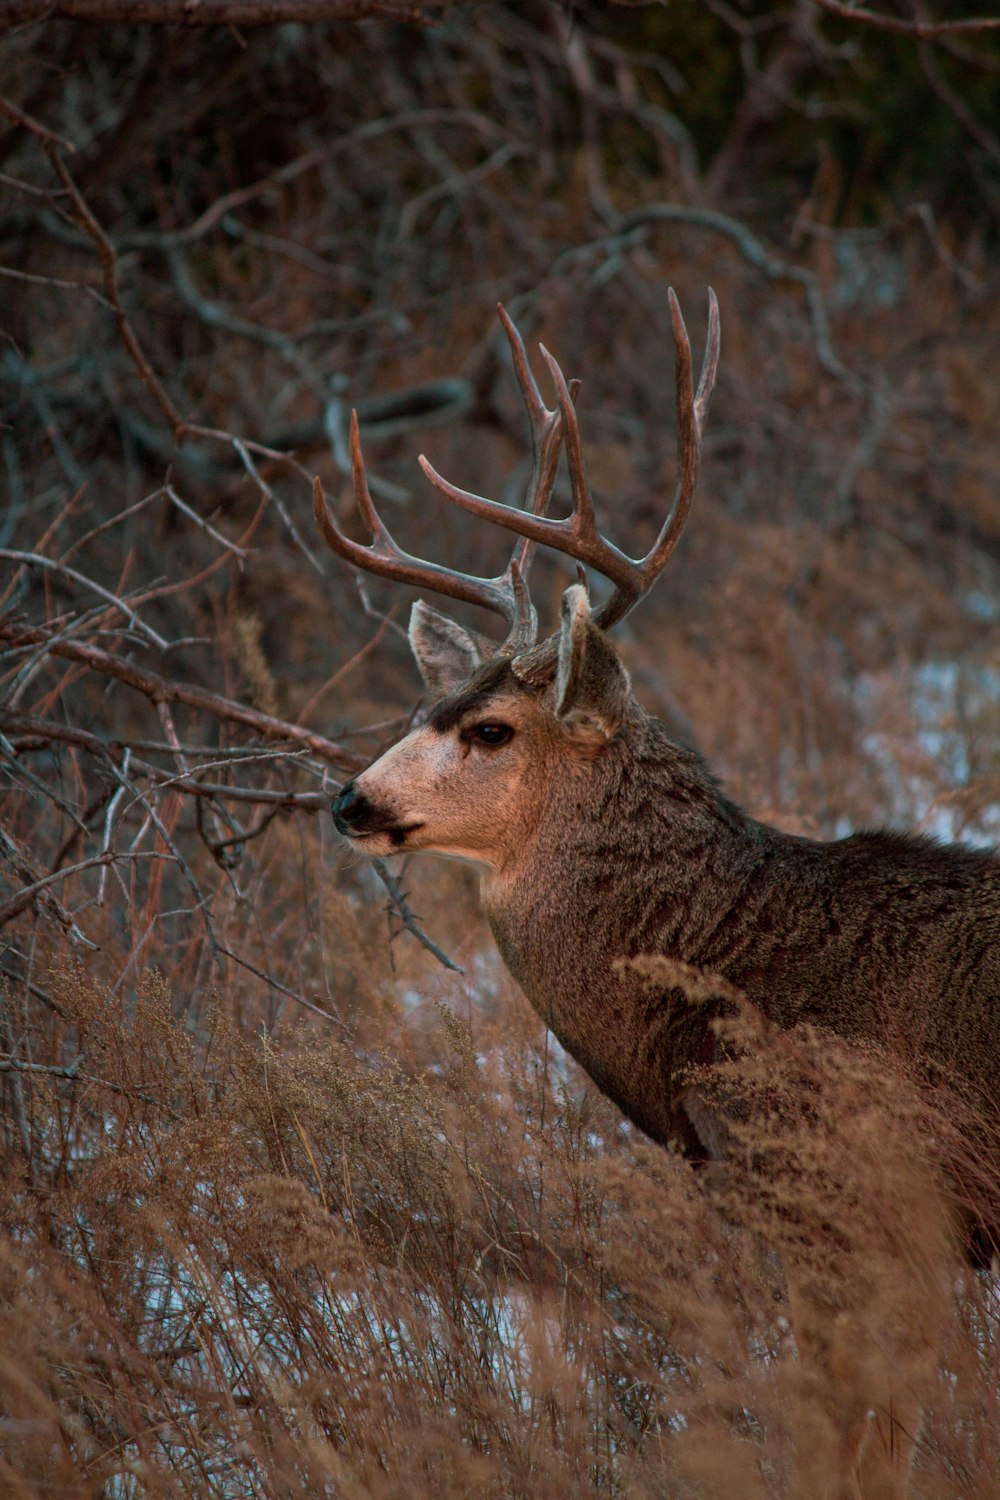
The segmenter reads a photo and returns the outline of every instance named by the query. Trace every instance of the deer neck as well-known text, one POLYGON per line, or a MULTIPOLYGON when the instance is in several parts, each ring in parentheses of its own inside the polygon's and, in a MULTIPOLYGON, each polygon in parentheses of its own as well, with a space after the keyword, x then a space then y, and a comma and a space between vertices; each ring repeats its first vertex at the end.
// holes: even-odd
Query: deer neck
POLYGON ((552 790, 534 834, 519 858, 483 885, 485 909, 503 959, 539 1014, 565 1047, 631 1118, 656 1139, 678 1134, 670 1091, 687 1067, 703 1059, 710 1038, 707 1015, 681 1003, 667 1010, 620 961, 642 954, 661 953, 693 964, 712 966, 713 940, 731 902, 762 862, 761 844, 769 833, 726 800, 697 756, 672 744, 656 721, 638 717, 578 785, 570 778, 552 790))

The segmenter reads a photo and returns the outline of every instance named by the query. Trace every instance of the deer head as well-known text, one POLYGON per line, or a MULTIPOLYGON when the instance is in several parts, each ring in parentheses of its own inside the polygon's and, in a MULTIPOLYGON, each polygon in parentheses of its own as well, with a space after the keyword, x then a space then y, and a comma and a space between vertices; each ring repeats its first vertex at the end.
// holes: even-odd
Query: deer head
POLYGON ((605 632, 626 616, 651 587, 676 546, 691 505, 697 477, 703 424, 712 394, 719 355, 719 318, 715 293, 709 292, 709 327, 700 379, 694 388, 690 345, 676 296, 668 291, 676 350, 678 457, 675 496, 659 535, 646 557, 634 561, 598 532, 582 451, 572 388, 548 350, 540 348, 556 389, 556 408, 546 408, 529 367, 522 339, 503 309, 499 309, 531 427, 533 463, 525 507, 521 510, 457 488, 441 477, 422 455, 419 461, 431 484, 459 507, 517 534, 519 538, 505 571, 497 578, 480 578, 413 557, 398 547, 375 510, 367 484, 356 415, 351 418, 351 458, 356 501, 373 539, 368 547, 348 539, 332 520, 320 482, 313 482, 317 525, 333 550, 360 568, 488 609, 505 620, 508 632, 501 644, 466 629, 421 601, 413 606, 408 637, 433 705, 422 723, 342 790, 333 807, 337 828, 357 847, 377 856, 422 850, 473 860, 496 874, 526 845, 562 766, 575 779, 619 735, 633 708, 628 676, 605 632), (567 554, 577 562, 579 579, 563 596, 559 629, 540 643, 526 580, 533 553, 539 543, 567 554), (564 441, 573 502, 570 516, 558 520, 547 514, 564 441), (598 609, 591 608, 584 567, 590 567, 614 586, 598 609))

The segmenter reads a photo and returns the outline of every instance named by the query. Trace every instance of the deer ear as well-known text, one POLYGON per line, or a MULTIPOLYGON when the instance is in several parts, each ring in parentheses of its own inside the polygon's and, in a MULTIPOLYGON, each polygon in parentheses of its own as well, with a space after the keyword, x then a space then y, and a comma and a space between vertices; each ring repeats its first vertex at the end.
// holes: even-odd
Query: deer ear
POLYGON ((409 642, 428 692, 436 698, 442 697, 464 683, 481 664, 483 657, 479 646, 472 634, 440 612, 418 599, 412 607, 408 634, 409 642))
POLYGON ((556 715, 561 719, 585 725, 595 725, 608 739, 616 732, 626 713, 630 695, 630 685, 628 675, 611 644, 593 621, 587 591, 582 585, 576 584, 567 589, 562 600, 555 696, 556 715))

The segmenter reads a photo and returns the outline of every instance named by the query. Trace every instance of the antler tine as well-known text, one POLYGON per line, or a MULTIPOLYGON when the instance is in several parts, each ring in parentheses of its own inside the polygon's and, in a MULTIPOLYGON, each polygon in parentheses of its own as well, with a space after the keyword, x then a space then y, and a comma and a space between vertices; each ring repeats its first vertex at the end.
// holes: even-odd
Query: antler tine
POLYGON ((677 470, 674 498, 657 540, 644 558, 631 564, 633 574, 624 588, 619 584, 597 613, 598 623, 606 629, 619 622, 650 588, 672 554, 687 520, 696 487, 701 451, 702 428, 712 397, 720 353, 720 324, 718 304, 714 291, 709 287, 709 316, 705 350, 696 393, 693 386, 691 348, 683 316, 673 288, 668 288, 668 297, 676 350, 677 470))
POLYGON ((711 286, 708 290, 709 306, 709 322, 704 357, 695 402, 700 434, 700 429, 707 415, 715 385, 720 353, 720 317, 717 297, 711 286))
POLYGON ((406 553, 395 542, 376 511, 367 482, 356 412, 351 413, 350 447, 355 500, 373 539, 367 547, 343 535, 331 516, 323 487, 318 477, 313 480, 313 504, 317 526, 333 551, 363 570, 485 608, 501 616, 509 628, 503 649, 514 652, 532 644, 535 632, 534 613, 518 567, 514 562, 498 579, 485 579, 434 564, 406 553))
MULTIPOLYGON (((516 517, 535 519, 545 517, 555 483, 561 437, 561 412, 546 407, 530 368, 523 340, 502 304, 498 304, 498 314, 509 344, 515 373, 529 419, 532 445, 532 470, 523 510, 482 497, 453 485, 438 473, 422 453, 417 459, 428 481, 448 499, 462 508, 517 532, 521 537, 500 580, 501 586, 508 585, 517 598, 524 585, 537 542, 546 539, 544 532, 532 532, 509 518, 516 517)), ((534 641, 534 624, 530 638, 517 642, 508 637, 503 649, 511 653, 525 649, 534 641)))
POLYGON ((539 347, 550 372, 557 392, 565 437, 567 458, 573 501, 573 509, 566 531, 573 536, 582 547, 591 547, 600 543, 593 508, 592 498, 584 464, 577 415, 569 388, 559 364, 544 346, 539 347))
MULTIPOLYGON (((546 408, 531 370, 522 337, 502 304, 497 303, 497 312, 509 344, 515 373, 529 418, 532 446, 532 468, 524 509, 535 514, 546 514, 549 505, 557 471, 560 440, 560 413, 546 408)), ((511 568, 516 564, 523 580, 527 577, 536 544, 524 536, 518 543, 511 560, 511 568)))

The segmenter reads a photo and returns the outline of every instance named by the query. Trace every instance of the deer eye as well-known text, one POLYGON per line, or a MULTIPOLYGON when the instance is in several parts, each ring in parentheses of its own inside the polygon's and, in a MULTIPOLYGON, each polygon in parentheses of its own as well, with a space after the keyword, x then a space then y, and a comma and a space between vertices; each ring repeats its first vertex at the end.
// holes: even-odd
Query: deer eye
POLYGON ((496 722, 485 722, 471 727, 463 733, 463 738, 490 748, 495 748, 507 743, 513 738, 514 732, 513 728, 507 724, 496 722))

